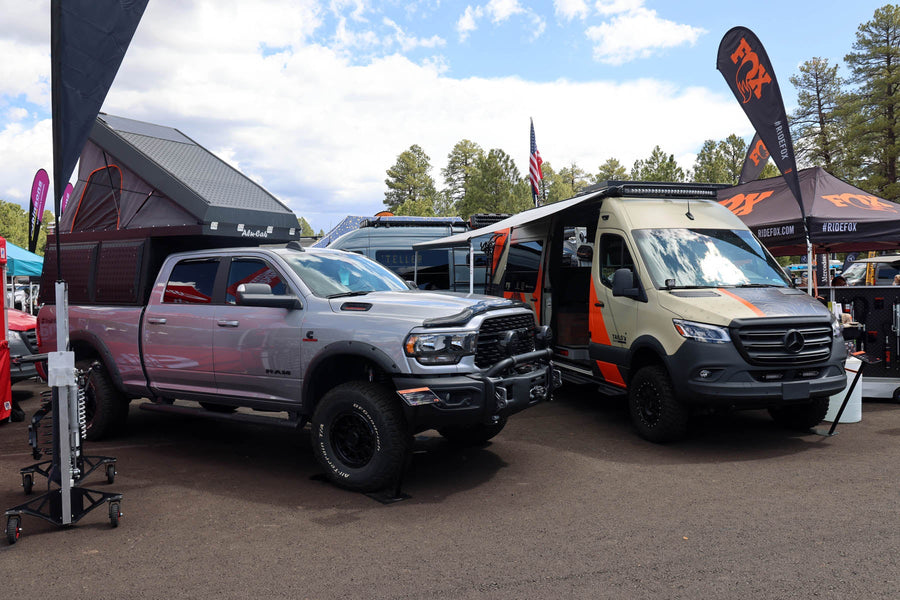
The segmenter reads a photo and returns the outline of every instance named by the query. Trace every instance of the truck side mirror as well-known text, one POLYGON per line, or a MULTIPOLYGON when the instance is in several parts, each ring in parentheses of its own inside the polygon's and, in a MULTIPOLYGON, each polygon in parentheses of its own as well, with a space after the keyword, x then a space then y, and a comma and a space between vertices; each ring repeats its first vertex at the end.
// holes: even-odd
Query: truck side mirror
POLYGON ((410 290, 414 290, 418 289, 418 287, 414 281, 410 280, 405 280, 405 283, 410 290))
POLYGON ((302 304, 299 299, 291 295, 274 295, 269 285, 261 283, 246 283, 238 286, 236 292, 237 304, 243 306, 254 306, 293 309, 298 309, 302 308, 302 304))
POLYGON ((634 286, 634 276, 632 271, 627 268, 620 268, 615 271, 612 282, 612 286, 613 296, 622 296, 636 299, 640 298, 640 289, 634 286))

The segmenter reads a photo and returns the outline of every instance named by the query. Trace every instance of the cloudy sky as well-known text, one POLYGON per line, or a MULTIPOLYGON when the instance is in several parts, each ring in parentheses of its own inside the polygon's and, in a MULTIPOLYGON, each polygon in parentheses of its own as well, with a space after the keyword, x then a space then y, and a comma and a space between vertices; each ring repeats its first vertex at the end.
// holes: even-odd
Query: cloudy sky
MULTIPOLYGON (((714 65, 722 34, 737 24, 751 28, 767 48, 790 111, 797 95, 788 80, 802 62, 818 55, 839 63, 851 49, 857 28, 885 3, 866 0, 839 3, 808 0, 733 2, 718 0, 500 0, 461 2, 442 0, 151 0, 102 110, 111 114, 177 128, 251 177, 318 229, 328 230, 348 214, 371 215, 383 208, 385 172, 402 152, 417 143, 429 155, 438 189, 444 186, 439 172, 455 142, 468 138, 486 149, 500 148, 512 156, 522 174, 527 170, 529 117, 534 119, 538 146, 544 160, 559 168, 574 163, 591 173, 612 156, 630 168, 635 159, 647 157, 657 144, 689 168, 703 142, 736 133, 749 140, 753 131, 714 65)), ((49 0, 0 0, 0 199, 26 205, 36 169, 51 169, 49 0)))

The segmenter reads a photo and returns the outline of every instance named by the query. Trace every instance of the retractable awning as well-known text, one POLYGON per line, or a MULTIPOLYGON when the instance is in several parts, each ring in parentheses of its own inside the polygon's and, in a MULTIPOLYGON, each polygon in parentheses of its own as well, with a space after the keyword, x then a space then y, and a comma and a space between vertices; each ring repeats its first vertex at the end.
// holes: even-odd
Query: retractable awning
POLYGON ((457 234, 434 240, 414 244, 413 248, 418 251, 435 248, 469 247, 473 239, 511 228, 519 229, 563 211, 601 196, 609 189, 605 188, 585 195, 527 210, 482 228, 457 234))

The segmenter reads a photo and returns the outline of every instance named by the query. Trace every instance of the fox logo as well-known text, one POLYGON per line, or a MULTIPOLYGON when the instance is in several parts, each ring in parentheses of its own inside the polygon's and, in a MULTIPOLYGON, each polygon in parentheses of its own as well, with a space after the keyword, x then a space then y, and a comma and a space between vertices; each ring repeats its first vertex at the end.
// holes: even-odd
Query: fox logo
POLYGON ((742 97, 742 103, 746 104, 754 95, 757 99, 761 99, 762 88, 766 83, 771 83, 771 76, 760 63, 758 54, 752 50, 746 39, 742 37, 736 51, 731 55, 731 59, 734 64, 740 63, 736 72, 736 86, 742 97))
POLYGON ((758 140, 754 147, 751 151, 749 157, 753 162, 757 166, 763 162, 767 161, 769 159, 770 155, 762 140, 758 140))

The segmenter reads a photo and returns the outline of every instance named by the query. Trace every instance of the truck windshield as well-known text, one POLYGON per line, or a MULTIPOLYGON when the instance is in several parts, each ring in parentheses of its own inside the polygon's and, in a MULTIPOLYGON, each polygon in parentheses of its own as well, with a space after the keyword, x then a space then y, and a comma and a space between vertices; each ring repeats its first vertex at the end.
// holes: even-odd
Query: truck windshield
POLYGON ((280 254, 295 273, 299 276, 315 295, 322 297, 334 297, 364 294, 375 291, 397 291, 409 289, 403 280, 387 268, 365 257, 352 253, 333 251, 335 252, 291 252, 280 254))
POLYGON ((718 229, 642 229, 633 232, 640 253, 649 271, 654 286, 658 289, 735 286, 770 286, 787 287, 791 283, 778 264, 765 250, 762 245, 749 231, 718 229))

